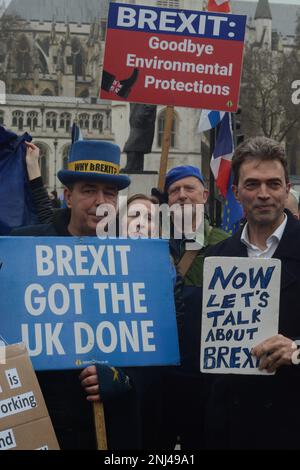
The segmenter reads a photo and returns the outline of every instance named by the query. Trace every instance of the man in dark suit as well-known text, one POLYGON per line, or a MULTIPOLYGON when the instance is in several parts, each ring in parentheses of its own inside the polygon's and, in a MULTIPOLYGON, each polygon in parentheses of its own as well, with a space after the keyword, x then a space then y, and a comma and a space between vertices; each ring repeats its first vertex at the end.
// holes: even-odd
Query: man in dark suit
POLYGON ((296 342, 300 335, 300 318, 299 303, 300 281, 300 224, 289 212, 284 210, 290 187, 287 169, 287 163, 283 147, 275 141, 262 137, 255 137, 244 142, 236 149, 232 162, 234 177, 233 189, 236 197, 243 206, 247 223, 233 236, 208 250, 207 256, 276 258, 282 260, 282 267, 280 293, 279 330, 278 334, 265 340, 252 349, 252 354, 260 360, 260 368, 276 374, 263 376, 219 375, 213 377, 210 397, 207 409, 207 436, 209 447, 233 449, 282 449, 299 448, 300 438, 299 422, 300 418, 300 402, 299 398, 300 372, 296 342))

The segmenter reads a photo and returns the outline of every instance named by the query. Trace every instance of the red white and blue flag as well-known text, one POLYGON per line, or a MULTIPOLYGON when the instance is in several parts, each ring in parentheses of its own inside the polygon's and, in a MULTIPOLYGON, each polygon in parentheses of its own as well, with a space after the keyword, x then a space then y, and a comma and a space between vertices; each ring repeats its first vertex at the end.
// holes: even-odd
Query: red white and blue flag
POLYGON ((221 122, 214 151, 211 159, 210 166, 216 182, 216 185, 220 191, 223 197, 226 198, 226 196, 231 169, 231 162, 234 150, 233 136, 232 132, 231 119, 231 114, 226 112, 221 122))
POLYGON ((225 200, 223 211, 223 215, 222 228, 229 233, 234 233, 239 227, 239 222, 243 216, 243 209, 239 202, 236 200, 232 191, 232 187, 233 177, 231 169, 231 163, 234 151, 234 144, 231 119, 231 114, 226 112, 221 122, 215 147, 210 164, 217 186, 225 200))
POLYGON ((209 0, 207 10, 213 12, 217 12, 230 13, 231 11, 230 4, 230 0, 209 0))
POLYGON ((203 109, 201 113, 198 125, 197 132, 199 133, 204 132, 211 129, 216 127, 220 123, 223 118, 225 114, 225 111, 219 111, 207 110, 203 109))
MULTIPOLYGON (((225 111, 206 110, 202 110, 199 121, 197 131, 198 133, 206 131, 216 127, 221 121, 225 115, 225 111)), ((230 0, 208 0, 207 11, 217 12, 221 12, 230 13, 231 11, 230 4, 230 0)))

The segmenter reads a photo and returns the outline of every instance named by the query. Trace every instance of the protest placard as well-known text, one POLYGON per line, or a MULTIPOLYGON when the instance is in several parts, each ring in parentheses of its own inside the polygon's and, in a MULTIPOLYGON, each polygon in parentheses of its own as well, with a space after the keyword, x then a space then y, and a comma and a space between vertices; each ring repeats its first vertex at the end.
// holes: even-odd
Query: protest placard
POLYGON ((146 6, 110 3, 101 89, 100 97, 104 99, 201 108, 230 111, 237 111, 240 84, 246 16, 219 14, 208 12, 150 7, 146 6))
POLYGON ((0 364, 0 450, 57 450, 59 447, 37 379, 24 344, 14 344, 6 347, 5 355, 6 357, 5 364, 0 364))
POLYGON ((0 273, 2 292, 0 299, 0 332, 8 343, 21 341, 25 342, 36 370, 81 368, 96 362, 117 366, 165 364, 175 364, 179 362, 178 342, 173 291, 172 269, 169 257, 168 242, 164 240, 140 240, 118 239, 101 240, 95 237, 41 237, 2 237, 0 241, 2 266, 0 273))
POLYGON ((203 304, 201 342, 201 371, 211 373, 264 374, 268 372, 258 370, 259 362, 251 353, 251 348, 268 338, 278 334, 279 302, 280 290, 281 261, 276 259, 210 257, 205 260, 204 269, 203 304))

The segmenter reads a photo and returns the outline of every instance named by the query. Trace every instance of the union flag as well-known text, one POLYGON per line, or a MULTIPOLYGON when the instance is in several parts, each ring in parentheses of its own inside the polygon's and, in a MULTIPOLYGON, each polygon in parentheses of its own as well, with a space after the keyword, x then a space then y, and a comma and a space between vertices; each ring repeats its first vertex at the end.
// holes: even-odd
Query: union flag
POLYGON ((217 12, 230 13, 231 11, 230 4, 230 0, 208 0, 208 5, 207 10, 213 12, 217 12))

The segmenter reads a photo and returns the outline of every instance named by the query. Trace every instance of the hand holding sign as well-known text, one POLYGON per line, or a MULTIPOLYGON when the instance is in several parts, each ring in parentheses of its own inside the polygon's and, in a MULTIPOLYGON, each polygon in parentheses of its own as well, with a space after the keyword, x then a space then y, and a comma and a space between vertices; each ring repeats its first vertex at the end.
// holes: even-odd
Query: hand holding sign
POLYGON ((279 334, 267 339, 256 346, 250 352, 255 356, 260 359, 259 370, 265 370, 269 373, 274 373, 279 367, 292 364, 292 358, 294 353, 297 346, 294 341, 284 336, 279 334))
POLYGON ((131 390, 131 387, 129 377, 125 375, 123 371, 114 367, 105 366, 101 364, 97 364, 97 368, 95 365, 85 368, 81 373, 79 377, 87 395, 87 400, 93 402, 95 426, 97 439, 97 446, 98 450, 107 450, 107 439, 103 403, 99 403, 100 399, 103 402, 116 398, 120 395, 131 390))
POLYGON ((81 384, 87 396, 88 397, 86 397, 88 401, 95 402, 100 401, 99 383, 98 378, 98 377, 95 366, 89 366, 83 370, 79 376, 79 380, 81 381, 81 384))
POLYGON ((131 390, 130 379, 120 368, 111 367, 97 363, 97 367, 94 365, 86 368, 80 373, 79 379, 87 395, 87 400, 91 402, 106 401, 116 397, 131 390))
POLYGON ((204 269, 203 306, 201 348, 201 371, 212 373, 263 374, 273 372, 279 366, 291 361, 291 355, 290 351, 292 341, 279 335, 275 336, 278 331, 280 268, 280 261, 275 259, 237 258, 211 258, 205 260, 204 269), (260 363, 260 358, 267 353, 271 353, 271 358, 264 358, 260 363))

